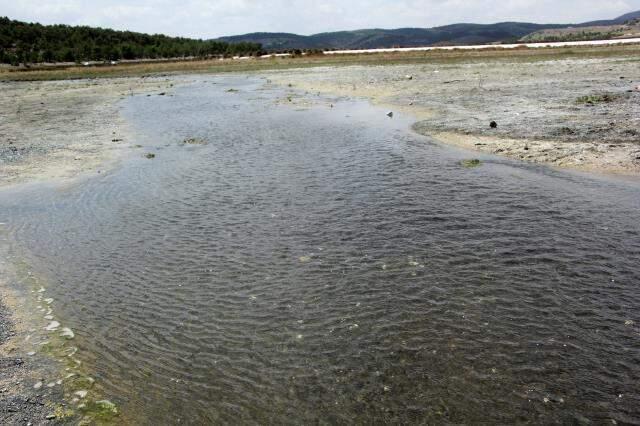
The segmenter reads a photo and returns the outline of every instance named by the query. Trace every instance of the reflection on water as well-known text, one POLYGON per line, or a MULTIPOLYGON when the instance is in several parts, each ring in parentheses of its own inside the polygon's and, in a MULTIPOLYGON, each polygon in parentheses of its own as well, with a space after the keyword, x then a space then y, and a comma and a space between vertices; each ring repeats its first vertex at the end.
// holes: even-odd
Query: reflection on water
POLYGON ((102 391, 122 408, 126 420, 149 424, 184 423, 380 423, 573 422, 639 422, 640 325, 640 188, 630 183, 612 182, 486 157, 481 167, 468 169, 459 164, 471 154, 438 146, 408 131, 409 122, 358 102, 346 101, 299 110, 275 103, 277 90, 262 90, 259 79, 205 78, 176 90, 174 97, 133 97, 125 103, 125 113, 137 127, 144 150, 157 154, 153 161, 137 156, 119 170, 60 193, 35 189, 21 197, 1 200, 11 219, 12 237, 52 279, 50 290, 63 318, 74 329, 85 361, 94 368, 102 391), (186 138, 199 138, 207 144, 179 144, 186 138))

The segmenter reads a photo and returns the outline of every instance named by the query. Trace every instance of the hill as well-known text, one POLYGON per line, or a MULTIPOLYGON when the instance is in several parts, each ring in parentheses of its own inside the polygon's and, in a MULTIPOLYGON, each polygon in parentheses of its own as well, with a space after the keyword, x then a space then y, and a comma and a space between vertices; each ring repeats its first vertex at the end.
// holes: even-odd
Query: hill
POLYGON ((622 16, 612 20, 604 21, 596 21, 563 28, 549 29, 544 29, 527 35, 519 40, 523 42, 543 42, 566 41, 576 41, 600 39, 631 38, 640 37, 640 11, 622 15, 622 16))
POLYGON ((151 35, 140 33, 82 26, 48 25, 21 22, 0 17, 0 63, 16 64, 21 63, 94 61, 129 59, 143 59, 193 57, 203 57, 254 53, 262 50, 260 45, 251 41, 232 43, 219 40, 198 40, 160 35, 151 35))
POLYGON ((308 36, 286 33, 255 33, 219 38, 227 42, 249 42, 260 43, 265 50, 273 51, 297 49, 363 49, 397 47, 395 46, 411 47, 448 44, 449 45, 476 44, 515 42, 529 34, 548 29, 557 29, 578 26, 582 27, 601 26, 621 24, 640 16, 640 11, 636 11, 611 20, 597 21, 574 25, 562 24, 543 24, 512 22, 505 22, 493 24, 478 24, 462 23, 431 28, 371 29, 322 33, 308 36))

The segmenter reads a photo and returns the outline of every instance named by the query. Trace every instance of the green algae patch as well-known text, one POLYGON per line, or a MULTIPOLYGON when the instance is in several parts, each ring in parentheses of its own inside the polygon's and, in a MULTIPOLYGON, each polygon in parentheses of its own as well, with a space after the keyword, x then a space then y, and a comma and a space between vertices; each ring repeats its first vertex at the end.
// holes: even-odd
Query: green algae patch
POLYGON ((467 168, 474 168, 478 167, 483 163, 478 159, 465 159, 467 160, 462 160, 460 164, 464 167, 467 168))
POLYGON ((89 402, 79 410, 86 416, 80 424, 107 424, 115 422, 116 417, 119 416, 119 411, 116 405, 110 401, 106 400, 98 400, 100 401, 89 402))
POLYGON ((582 96, 577 98, 576 101, 577 104, 596 105, 596 104, 609 103, 613 102, 621 98, 621 95, 613 93, 604 93, 602 94, 595 94, 582 96))

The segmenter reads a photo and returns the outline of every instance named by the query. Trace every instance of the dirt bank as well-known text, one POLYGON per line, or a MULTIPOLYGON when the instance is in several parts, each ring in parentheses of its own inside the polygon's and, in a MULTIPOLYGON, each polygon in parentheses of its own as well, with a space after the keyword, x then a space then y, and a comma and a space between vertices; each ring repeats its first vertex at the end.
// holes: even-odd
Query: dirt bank
POLYGON ((313 94, 318 92, 335 95, 364 97, 398 112, 413 114, 419 121, 414 126, 416 131, 450 144, 523 160, 593 171, 632 174, 640 174, 640 56, 640 51, 620 57, 593 59, 565 59, 549 61, 511 61, 507 59, 467 63, 384 66, 331 67, 320 69, 273 72, 267 77, 274 83, 313 94), (490 128, 490 121, 496 121, 497 128, 490 128))

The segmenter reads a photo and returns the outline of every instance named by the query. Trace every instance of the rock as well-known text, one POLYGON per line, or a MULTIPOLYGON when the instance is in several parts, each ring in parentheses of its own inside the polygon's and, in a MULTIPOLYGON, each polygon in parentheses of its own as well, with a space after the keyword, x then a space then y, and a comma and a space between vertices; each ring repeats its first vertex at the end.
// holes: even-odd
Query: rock
POLYGON ((147 159, 151 159, 155 158, 155 154, 153 153, 149 153, 145 154, 145 156, 147 159))
POLYGON ((40 389, 43 385, 43 383, 41 382, 36 382, 38 383, 34 384, 33 388, 37 390, 38 389, 40 389))
POLYGON ((80 390, 73 393, 81 399, 85 398, 87 396, 88 392, 87 390, 80 390))
POLYGON ((66 328, 66 327, 61 330, 60 336, 65 338, 68 339, 73 339, 75 336, 74 332, 69 328, 66 328))
POLYGON ((408 80, 412 80, 413 78, 413 76, 411 75, 407 75, 404 77, 408 80))
POLYGON ((491 121, 490 124, 490 128, 494 129, 498 127, 498 125, 496 121, 491 121))
POLYGON ((60 323, 56 321, 52 321, 45 329, 45 330, 50 331, 55 331, 60 325, 60 323))
POLYGON ((391 111, 389 111, 386 115, 391 118, 393 117, 394 113, 391 111))

